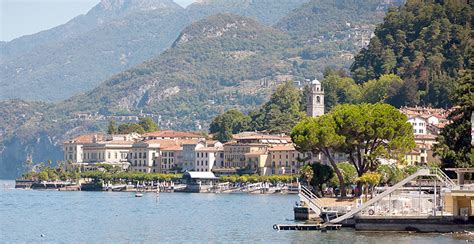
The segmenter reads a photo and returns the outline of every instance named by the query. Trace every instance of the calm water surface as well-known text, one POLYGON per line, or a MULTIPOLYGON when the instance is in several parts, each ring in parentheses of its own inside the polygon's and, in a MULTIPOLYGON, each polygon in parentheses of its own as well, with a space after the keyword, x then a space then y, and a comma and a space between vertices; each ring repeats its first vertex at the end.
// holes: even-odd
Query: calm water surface
POLYGON ((275 243, 303 242, 308 243, 456 243, 465 243, 471 236, 444 234, 370 233, 358 232, 348 229, 323 233, 315 231, 304 232, 290 231, 276 231, 272 229, 273 224, 293 222, 292 208, 298 197, 294 195, 209 194, 162 193, 158 200, 153 193, 146 194, 141 198, 135 198, 133 193, 36 191, 8 189, 14 185, 14 181, 0 181, 0 243, 60 242, 65 243, 149 243, 160 242, 177 243, 221 243, 236 242, 254 243, 258 242, 275 243))

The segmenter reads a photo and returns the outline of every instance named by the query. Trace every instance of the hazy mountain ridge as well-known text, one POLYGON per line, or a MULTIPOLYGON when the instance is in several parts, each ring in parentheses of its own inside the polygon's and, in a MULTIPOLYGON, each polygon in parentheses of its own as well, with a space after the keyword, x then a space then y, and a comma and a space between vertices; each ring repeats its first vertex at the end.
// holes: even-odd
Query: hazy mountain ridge
POLYGON ((183 28, 188 21, 182 12, 173 10, 163 9, 132 14, 125 18, 114 20, 83 35, 32 50, 29 54, 20 56, 3 64, 0 69, 3 78, 0 84, 4 88, 0 94, 0 98, 14 98, 18 96, 26 99, 37 98, 48 101, 54 101, 67 98, 79 91, 89 90, 95 88, 98 80, 104 80, 113 74, 149 59, 163 51, 171 44, 178 34, 177 28, 183 28), (25 87, 34 87, 37 89, 25 89, 25 87), (55 92, 50 92, 53 87, 55 92), (123 29, 129 29, 125 33, 123 29), (124 43, 117 46, 116 43, 124 43), (47 93, 50 97, 44 97, 47 93))
POLYGON ((0 65, 4 59, 16 57, 24 54, 38 47, 51 45, 51 43, 60 42, 80 35, 96 28, 114 19, 120 18, 132 13, 140 11, 162 9, 173 9, 177 10, 183 8, 171 0, 103 0, 85 14, 77 16, 66 23, 50 29, 33 34, 20 37, 8 42, 0 49, 0 65))
POLYGON ((170 0, 104 0, 84 15, 79 16, 65 24, 49 30, 32 35, 19 38, 5 44, 1 51, 0 64, 0 72, 2 76, 0 84, 4 89, 0 90, 0 100, 19 98, 28 100, 59 101, 93 88, 105 79, 136 64, 146 61, 160 53, 170 46, 185 26, 195 21, 220 12, 227 12, 248 15, 256 19, 272 24, 280 17, 307 0, 293 0, 273 1, 265 3, 241 0, 235 1, 222 1, 216 0, 210 1, 205 4, 199 3, 192 4, 184 9, 170 0), (51 89, 58 92, 51 93, 51 89))
POLYGON ((175 41, 174 46, 152 59, 113 76, 91 91, 71 98, 57 104, 40 107, 43 113, 33 116, 20 125, 9 123, 7 132, 3 136, 3 151, 0 155, 0 163, 6 172, 19 172, 18 163, 24 161, 28 155, 32 155, 35 162, 49 159, 47 155, 39 154, 38 150, 42 147, 52 155, 60 155, 61 141, 81 133, 103 130, 108 120, 114 116, 148 114, 158 119, 162 128, 193 130, 206 129, 211 119, 217 114, 229 108, 236 108, 247 111, 265 102, 278 84, 287 80, 303 81, 314 77, 328 66, 336 68, 348 68, 351 62, 340 55, 339 51, 354 52, 358 50, 351 43, 351 39, 335 37, 321 42, 302 43, 280 30, 260 24, 256 20, 231 14, 218 14, 196 22, 177 34, 170 44, 175 41), (305 57, 305 49, 316 50, 320 55, 305 57), (83 113, 92 119, 85 120, 78 118, 83 113), (38 144, 37 138, 43 138, 43 144, 38 144), (192 37, 183 43, 183 36, 192 37))
POLYGON ((375 0, 312 0, 296 9, 289 14, 278 21, 274 26, 276 28, 286 32, 298 39, 305 41, 314 38, 330 34, 339 31, 347 30, 354 27, 354 24, 360 25, 373 24, 382 21, 386 11, 391 7, 395 7, 403 4, 404 0, 389 0, 385 1, 375 0))

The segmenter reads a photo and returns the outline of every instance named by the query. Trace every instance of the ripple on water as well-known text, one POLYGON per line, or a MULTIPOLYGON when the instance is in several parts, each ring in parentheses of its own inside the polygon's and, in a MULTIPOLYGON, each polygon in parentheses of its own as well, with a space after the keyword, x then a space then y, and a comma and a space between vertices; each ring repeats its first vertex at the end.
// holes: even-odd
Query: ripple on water
POLYGON ((289 222, 293 217, 292 208, 298 196, 292 195, 203 194, 161 193, 158 202, 154 194, 145 194, 143 198, 135 198, 133 193, 99 192, 76 192, 5 190, 0 189, 0 242, 81 242, 86 243, 121 242, 139 243, 146 242, 153 243, 158 241, 165 242, 238 242, 253 243, 257 242, 278 243, 298 242, 321 243, 443 243, 463 242, 471 237, 460 237, 451 235, 429 234, 374 233, 356 232, 351 229, 325 233, 317 232, 276 231, 272 229, 273 224, 289 222), (40 234, 45 234, 46 238, 41 238, 40 234))

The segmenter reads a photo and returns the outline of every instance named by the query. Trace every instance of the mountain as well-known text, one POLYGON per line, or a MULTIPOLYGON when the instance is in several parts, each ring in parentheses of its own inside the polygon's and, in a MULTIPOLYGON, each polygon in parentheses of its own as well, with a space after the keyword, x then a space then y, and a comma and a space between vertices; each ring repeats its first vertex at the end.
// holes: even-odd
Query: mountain
POLYGON ((386 12, 389 8, 403 4, 404 0, 389 0, 385 1, 375 0, 312 0, 307 3, 302 5, 280 20, 275 25, 275 27, 297 38, 306 41, 312 38, 316 38, 322 36, 327 36, 342 31, 349 30, 357 26, 370 25, 381 22, 386 12))
POLYGON ((28 100, 51 101, 59 101, 94 88, 102 81, 116 73, 127 69, 152 58, 168 48, 177 37, 184 27, 193 22, 219 12, 241 13, 270 24, 304 2, 303 0, 287 0, 266 2, 245 0, 229 1, 214 0, 210 1, 195 3, 184 9, 170 0, 103 0, 85 15, 78 16, 64 25, 32 35, 19 38, 1 45, 0 68, 1 80, 0 100, 19 98, 28 100))
POLYGON ((90 11, 86 16, 81 16, 60 27, 32 36, 35 40, 28 40, 28 38, 20 38, 8 43, 6 47, 24 47, 23 43, 18 44, 17 40, 26 43, 34 43, 38 45, 26 53, 3 59, 0 63, 0 71, 2 78, 0 82, 0 99, 20 98, 31 100, 54 101, 65 99, 79 92, 94 88, 100 80, 105 79, 111 75, 151 58, 166 49, 173 41, 179 33, 179 29, 183 28, 189 22, 183 13, 183 9, 170 0, 153 1, 149 0, 135 0, 131 1, 117 0, 104 0, 90 11), (62 36, 58 40, 55 35, 62 36))
POLYGON ((199 0, 185 8, 190 16, 196 16, 196 19, 200 19, 217 13, 232 13, 243 16, 253 18, 266 25, 270 26, 274 24, 294 9, 309 1, 310 0, 278 0, 274 1, 246 0, 199 0))
POLYGON ((3 88, 0 92, 0 99, 21 98, 31 100, 55 101, 65 99, 80 92, 92 89, 97 86, 97 83, 109 77, 113 74, 133 66, 153 57, 166 49, 173 41, 179 33, 179 29, 185 27, 188 21, 181 10, 163 9, 132 14, 122 19, 112 21, 86 33, 66 40, 34 49, 27 54, 3 61, 0 67, 2 75, 0 84, 3 88))
POLYGON ((101 0, 99 4, 92 8, 87 14, 78 16, 64 24, 35 34, 23 36, 15 39, 9 42, 5 42, 5 45, 0 46, 0 60, 16 57, 25 54, 34 49, 52 43, 63 41, 72 38, 96 28, 114 19, 120 18, 132 13, 160 9, 172 9, 177 10, 182 8, 171 0, 101 0))
MULTIPOLYGON (((53 104, 47 104, 36 107, 41 113, 31 113, 26 105, 18 106, 18 111, 9 113, 16 105, 11 105, 9 101, 0 102, 0 109, 5 117, 13 117, 0 126, 0 131, 4 131, 0 140, 1 149, 0 156, 0 177, 12 176, 21 172, 21 163, 31 156, 35 163, 49 159, 61 159, 61 142, 83 132, 104 131, 109 120, 122 121, 123 115, 144 116, 153 117, 160 127, 183 130, 206 130, 213 117, 226 110, 232 108, 248 111, 264 103, 279 84, 288 81, 297 81, 304 85, 307 80, 321 75, 327 67, 348 69, 352 61, 349 56, 356 53, 361 40, 353 37, 360 30, 358 21, 353 21, 354 27, 324 38, 314 40, 302 41, 290 32, 264 25, 255 19, 227 13, 213 15, 192 23, 182 30, 170 44, 170 48, 150 60, 118 73, 107 79, 94 89, 83 94, 76 95, 64 101, 53 104), (22 119, 23 114, 32 115, 22 119), (9 109, 1 110, 2 106, 9 109)), ((372 23, 365 30, 370 33, 377 23, 372 23)), ((30 102, 14 101, 17 103, 38 106, 30 102)), ((334 15, 339 13, 336 9, 334 15)))
MULTIPOLYGON (((264 88, 260 89, 260 79, 285 71, 284 64, 279 64, 282 56, 277 51, 287 46, 290 38, 284 33, 256 22, 255 20, 231 14, 218 14, 196 22, 184 29, 174 43, 172 47, 155 58, 136 67, 116 75, 92 91, 72 98, 58 104, 57 109, 63 113, 80 111, 86 113, 101 111, 105 114, 130 113, 137 113, 140 109, 144 112, 157 113, 166 118, 178 117, 182 118, 180 123, 192 123, 196 120, 202 120, 206 121, 212 118, 217 111, 212 110, 223 110, 230 106, 249 106, 261 103, 269 93, 269 89, 264 88), (192 115, 193 120, 186 121, 192 115)), ((193 128, 195 124, 190 124, 187 128, 193 128)))

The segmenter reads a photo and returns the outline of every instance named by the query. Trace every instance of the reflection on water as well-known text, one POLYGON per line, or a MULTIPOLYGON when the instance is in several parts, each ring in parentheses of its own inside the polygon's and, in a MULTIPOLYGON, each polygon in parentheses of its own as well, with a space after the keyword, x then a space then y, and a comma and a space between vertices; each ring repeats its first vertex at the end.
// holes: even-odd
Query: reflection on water
POLYGON ((273 224, 291 222, 293 218, 292 207, 297 199, 297 195, 259 195, 237 194, 207 194, 161 193, 158 199, 155 193, 146 193, 140 198, 134 197, 134 193, 96 192, 73 192, 18 190, 5 187, 5 183, 13 186, 13 181, 0 181, 0 242, 102 242, 250 242, 285 243, 290 242, 349 243, 444 243, 466 242, 473 236, 466 235, 355 232, 351 228, 338 231, 320 232, 276 231, 272 229, 273 224))

